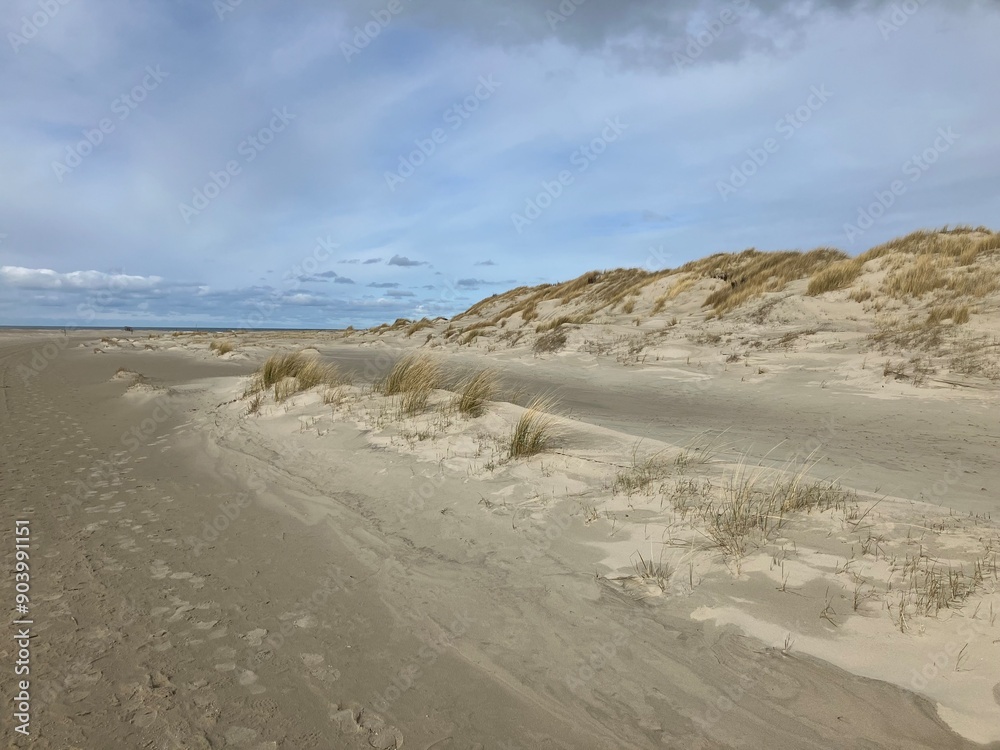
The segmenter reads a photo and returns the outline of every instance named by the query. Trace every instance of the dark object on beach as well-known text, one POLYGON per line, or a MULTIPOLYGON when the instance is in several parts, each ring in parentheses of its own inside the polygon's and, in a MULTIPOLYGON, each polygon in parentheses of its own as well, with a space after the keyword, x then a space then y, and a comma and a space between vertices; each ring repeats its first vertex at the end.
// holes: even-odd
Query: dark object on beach
POLYGON ((134 331, 133 327, 127 326, 125 326, 124 329, 125 332, 134 333, 134 331))

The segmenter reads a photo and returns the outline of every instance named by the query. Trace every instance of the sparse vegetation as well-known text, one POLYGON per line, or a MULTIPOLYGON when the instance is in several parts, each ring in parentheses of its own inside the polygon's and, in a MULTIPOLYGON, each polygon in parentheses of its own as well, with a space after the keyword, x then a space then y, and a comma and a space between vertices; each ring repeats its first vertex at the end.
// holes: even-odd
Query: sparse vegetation
POLYGON ((537 338, 533 346, 534 353, 547 353, 560 351, 565 346, 567 339, 567 334, 561 330, 553 330, 537 338))
POLYGON ((254 396, 261 391, 273 388, 276 400, 281 401, 296 393, 308 390, 319 385, 333 386, 346 382, 335 365, 322 362, 301 352, 294 352, 271 355, 254 375, 248 384, 244 394, 245 399, 254 396))
POLYGON ((723 484, 721 499, 714 501, 705 509, 704 516, 707 522, 706 534, 728 557, 742 557, 751 545, 759 545, 771 538, 784 524, 788 513, 816 508, 828 508, 846 505, 847 492, 832 484, 807 482, 806 477, 812 462, 807 461, 795 472, 769 469, 763 466, 749 467, 743 460, 723 484))
POLYGON ((440 387, 442 380, 442 372, 439 364, 429 355, 414 355, 410 354, 400 359, 394 366, 386 378, 376 383, 376 390, 387 396, 399 396, 402 412, 406 415, 413 415, 423 410, 426 406, 432 391, 440 387))
POLYGON ((485 411, 487 402, 495 400, 499 387, 499 373, 492 369, 484 369, 470 376, 460 384, 454 403, 460 413, 472 417, 480 417, 485 411))
POLYGON ((643 459, 638 458, 639 443, 633 449, 631 464, 617 472, 611 486, 612 494, 624 494, 629 497, 636 495, 650 495, 658 488, 658 484, 670 474, 671 463, 663 458, 662 451, 643 459))
POLYGON ((235 350, 235 346, 232 342, 226 341, 214 341, 210 343, 210 351, 214 351, 220 356, 231 352, 235 350))
POLYGON ((405 334, 408 338, 413 336, 416 333, 434 324, 432 321, 425 317, 408 326, 405 334))
POLYGON ((813 296, 843 288, 852 284, 862 272, 863 262, 859 257, 835 262, 813 274, 809 282, 806 294, 813 296))
POLYGON ((532 400, 517 421, 510 436, 507 454, 510 459, 528 457, 540 453, 550 446, 555 436, 556 418, 551 412, 555 404, 551 398, 540 397, 532 400))

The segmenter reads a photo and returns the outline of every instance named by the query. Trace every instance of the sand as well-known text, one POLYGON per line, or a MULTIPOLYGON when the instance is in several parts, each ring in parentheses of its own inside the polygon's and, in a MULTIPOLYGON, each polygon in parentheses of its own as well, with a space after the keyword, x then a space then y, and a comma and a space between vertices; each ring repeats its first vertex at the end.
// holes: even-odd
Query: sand
MULTIPOLYGON (((989 388, 920 387, 862 368, 858 351, 837 349, 837 336, 727 364, 716 344, 668 340, 642 363, 572 348, 540 357, 525 349, 429 347, 450 374, 495 365, 518 398, 496 401, 475 420, 453 413, 447 390, 435 391, 425 413, 403 418, 393 402, 368 386, 401 352, 421 348, 426 335, 239 334, 236 351, 217 356, 208 337, 76 332, 63 341, 58 334, 6 335, 0 344, 3 527, 30 518, 32 535, 31 740, 4 729, 11 746, 197 748, 922 748, 1000 747, 1000 602, 996 573, 997 393, 989 388), (770 482, 769 468, 811 456, 804 484, 826 482, 831 502, 793 514, 773 533, 731 556, 712 543, 697 508, 749 476, 770 482), (354 384, 329 395, 322 387, 276 402, 268 393, 254 415, 243 395, 250 374, 271 351, 305 349, 356 374, 354 384), (559 395, 559 435, 549 451, 527 459, 507 460, 503 441, 531 394, 559 395), (977 560, 982 574, 966 597, 930 614, 916 612, 921 580, 950 568, 970 580, 977 560), (627 489, 620 480, 642 465, 653 467, 654 481, 627 489)), ((14 686, 6 665, 2 696, 9 706, 14 686)), ((7 535, 7 570, 13 570, 13 536, 7 535)))

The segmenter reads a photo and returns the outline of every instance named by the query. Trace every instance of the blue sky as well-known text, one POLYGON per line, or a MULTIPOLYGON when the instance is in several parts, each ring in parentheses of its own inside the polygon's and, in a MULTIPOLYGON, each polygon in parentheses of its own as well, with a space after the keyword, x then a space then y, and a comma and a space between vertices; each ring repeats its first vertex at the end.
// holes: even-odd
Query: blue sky
POLYGON ((1000 151, 994 76, 1000 69, 1000 2, 780 0, 657 0, 473 0, 265 3, 258 0, 135 0, 15 0, 8 4, 1 48, 0 324, 315 327, 367 326, 401 317, 450 316, 485 296, 519 285, 563 280, 595 268, 674 266, 712 252, 835 246, 853 253, 917 228, 962 223, 1000 227, 997 185, 1000 151))

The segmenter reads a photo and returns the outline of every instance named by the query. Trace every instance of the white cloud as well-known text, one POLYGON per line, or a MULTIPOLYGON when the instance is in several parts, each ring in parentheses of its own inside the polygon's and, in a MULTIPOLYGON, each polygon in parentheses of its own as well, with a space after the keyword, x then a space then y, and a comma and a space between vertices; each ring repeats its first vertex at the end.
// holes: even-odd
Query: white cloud
POLYGON ((160 277, 128 275, 120 273, 105 273, 97 271, 77 271, 62 273, 49 269, 39 269, 16 266, 1 266, 0 271, 0 282, 7 286, 23 289, 90 290, 109 290, 132 291, 153 289, 164 280, 160 277))

